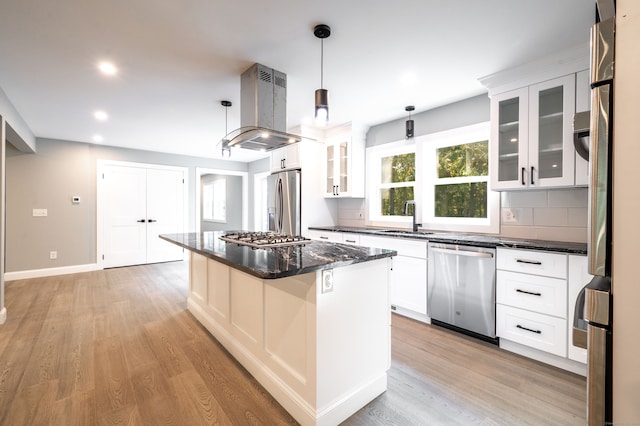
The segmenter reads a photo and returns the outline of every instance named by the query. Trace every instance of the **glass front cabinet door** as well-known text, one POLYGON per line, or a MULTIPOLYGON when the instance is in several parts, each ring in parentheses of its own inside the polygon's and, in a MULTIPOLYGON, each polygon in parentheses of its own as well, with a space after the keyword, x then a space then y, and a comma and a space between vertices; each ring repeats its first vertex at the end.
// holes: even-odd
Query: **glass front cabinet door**
POLYGON ((348 195, 350 190, 350 184, 349 180, 350 172, 350 146, 349 141, 344 140, 338 142, 328 143, 326 146, 325 192, 326 196, 340 196, 348 195))
POLYGON ((574 170, 575 152, 573 146, 572 121, 575 110, 575 74, 547 81, 524 88, 492 96, 491 103, 491 175, 492 190, 574 186, 575 182, 574 170))

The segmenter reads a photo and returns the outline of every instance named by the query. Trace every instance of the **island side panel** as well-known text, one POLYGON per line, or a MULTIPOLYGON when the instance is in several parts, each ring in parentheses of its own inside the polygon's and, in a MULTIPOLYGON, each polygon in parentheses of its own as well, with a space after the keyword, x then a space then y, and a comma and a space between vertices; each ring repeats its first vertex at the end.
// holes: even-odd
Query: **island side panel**
POLYGON ((317 335, 318 417, 323 420, 318 424, 337 424, 344 420, 377 396, 385 391, 387 386, 387 372, 390 366, 391 352, 391 314, 389 298, 389 276, 392 272, 390 257, 345 267, 333 269, 333 292, 323 293, 317 288, 317 335))

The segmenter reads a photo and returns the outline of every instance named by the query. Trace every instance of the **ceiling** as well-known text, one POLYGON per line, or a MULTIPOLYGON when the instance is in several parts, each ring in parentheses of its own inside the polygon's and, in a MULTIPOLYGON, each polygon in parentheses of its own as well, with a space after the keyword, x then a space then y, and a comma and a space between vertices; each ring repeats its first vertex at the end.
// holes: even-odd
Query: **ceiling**
MULTIPOLYGON (((102 135, 105 145, 215 158, 221 158, 216 143, 229 131, 239 127, 240 74, 256 61, 287 74, 288 128, 307 122, 313 116, 314 90, 320 87, 320 42, 313 34, 313 27, 320 22, 330 25, 333 33, 324 42, 324 88, 329 89, 330 126, 354 120, 370 126, 406 116, 404 106, 415 105, 416 113, 486 92, 476 79, 588 41, 596 0, 398 0, 342 1, 274 0, 269 1, 177 0, 3 0, 0 6, 0 86, 37 137, 93 143, 93 135, 102 135), (112 61, 120 71, 114 77, 105 77, 96 68, 102 60, 112 61), (110 118, 101 123, 92 116, 95 110, 106 110, 110 118), (233 101, 226 122, 221 100, 233 101)), ((258 154, 233 152, 231 160, 252 161, 258 154)))

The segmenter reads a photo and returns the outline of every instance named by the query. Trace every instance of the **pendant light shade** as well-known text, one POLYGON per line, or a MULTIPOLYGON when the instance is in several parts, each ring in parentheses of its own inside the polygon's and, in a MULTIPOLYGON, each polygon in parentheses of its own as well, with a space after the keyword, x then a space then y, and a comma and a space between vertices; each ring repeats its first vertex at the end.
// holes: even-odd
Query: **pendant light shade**
POLYGON ((406 138, 408 139, 413 137, 414 135, 414 121, 411 117, 411 112, 415 110, 414 106, 406 106, 405 109, 409 114, 409 118, 408 119, 405 123, 406 138))
POLYGON ((314 35, 321 40, 321 88, 315 91, 315 117, 316 123, 323 126, 327 124, 329 119, 328 96, 328 91, 323 88, 323 47, 324 39, 329 37, 331 33, 330 26, 323 24, 314 26, 314 35))

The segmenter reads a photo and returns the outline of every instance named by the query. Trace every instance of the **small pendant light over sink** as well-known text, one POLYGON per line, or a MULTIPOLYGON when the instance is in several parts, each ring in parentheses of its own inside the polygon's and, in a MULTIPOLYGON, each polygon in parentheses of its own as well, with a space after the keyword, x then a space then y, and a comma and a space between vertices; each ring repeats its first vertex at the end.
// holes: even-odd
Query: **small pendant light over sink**
POLYGON ((414 111, 415 107, 413 106, 406 106, 405 109, 409 114, 408 120, 405 122, 406 138, 409 139, 413 137, 414 135, 414 121, 411 117, 411 112, 414 111))
POLYGON ((324 39, 329 37, 331 33, 331 30, 329 26, 324 24, 319 24, 314 27, 314 35, 321 40, 321 88, 315 91, 315 119, 317 124, 325 126, 328 121, 328 91, 323 88, 323 45, 324 39))

